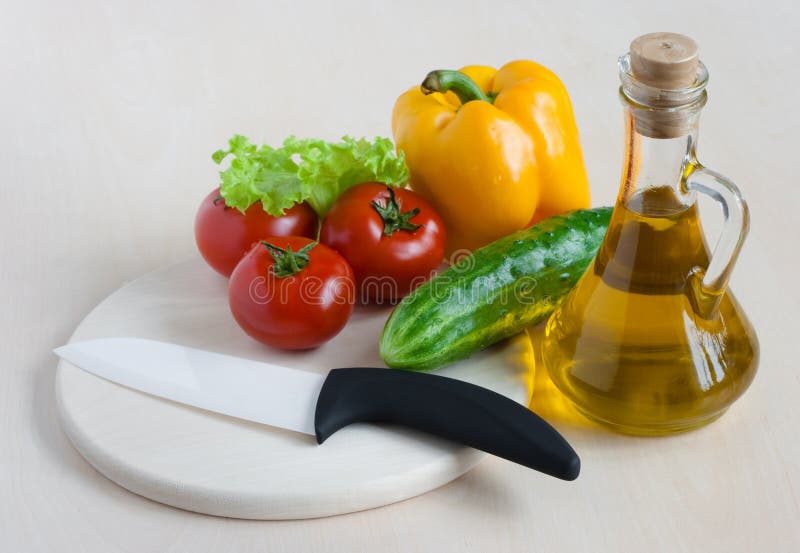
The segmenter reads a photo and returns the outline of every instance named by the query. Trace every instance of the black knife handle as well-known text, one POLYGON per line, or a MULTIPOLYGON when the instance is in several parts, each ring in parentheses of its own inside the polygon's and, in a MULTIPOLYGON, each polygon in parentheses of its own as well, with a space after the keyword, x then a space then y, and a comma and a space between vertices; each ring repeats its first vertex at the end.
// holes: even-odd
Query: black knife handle
POLYGON ((331 370, 318 397, 315 415, 316 440, 321 444, 339 429, 356 422, 378 422, 393 423, 413 428, 481 450, 564 480, 574 480, 580 472, 580 459, 565 439, 552 427, 529 409, 498 393, 460 380, 429 374, 398 370, 370 368, 343 368, 331 370))

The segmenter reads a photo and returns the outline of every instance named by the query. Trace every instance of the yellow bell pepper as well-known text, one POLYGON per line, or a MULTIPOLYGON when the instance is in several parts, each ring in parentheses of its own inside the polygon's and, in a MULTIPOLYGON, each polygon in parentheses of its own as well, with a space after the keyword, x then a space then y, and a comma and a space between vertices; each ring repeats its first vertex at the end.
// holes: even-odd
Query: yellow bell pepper
POLYGON ((410 171, 410 186, 434 206, 445 221, 449 253, 463 249, 472 250, 554 214, 590 206, 589 187, 570 99, 564 86, 553 72, 533 61, 513 61, 498 69, 482 66, 469 66, 457 71, 442 70, 431 72, 421 86, 413 87, 398 98, 393 110, 392 127, 396 146, 404 151, 410 171))

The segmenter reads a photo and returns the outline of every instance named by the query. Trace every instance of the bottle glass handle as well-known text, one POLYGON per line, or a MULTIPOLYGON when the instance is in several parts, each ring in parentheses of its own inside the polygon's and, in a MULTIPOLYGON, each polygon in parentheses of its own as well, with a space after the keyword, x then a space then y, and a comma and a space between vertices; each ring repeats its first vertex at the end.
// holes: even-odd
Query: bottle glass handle
POLYGON ((707 268, 695 267, 689 278, 687 293, 696 313, 705 318, 711 318, 716 315, 718 306, 726 289, 732 271, 749 229, 749 209, 737 186, 728 178, 695 162, 692 170, 686 178, 686 187, 714 198, 721 205, 725 220, 722 231, 707 268))

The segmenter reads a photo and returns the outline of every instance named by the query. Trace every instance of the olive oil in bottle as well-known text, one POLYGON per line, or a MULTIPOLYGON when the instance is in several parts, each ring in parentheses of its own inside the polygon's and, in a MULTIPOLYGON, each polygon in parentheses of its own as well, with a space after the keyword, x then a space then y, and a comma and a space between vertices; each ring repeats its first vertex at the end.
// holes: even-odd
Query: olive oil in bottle
MULTIPOLYGON (((694 155, 699 111, 705 101, 706 70, 696 59, 696 45, 686 36, 659 33, 657 39, 648 34, 633 42, 630 55, 621 58, 622 98, 626 105, 627 148, 621 189, 607 233, 592 265, 548 321, 542 355, 554 383, 587 417, 620 432, 639 434, 666 434, 696 428, 716 419, 745 391, 755 374, 759 347, 752 327, 726 284, 748 226, 746 207, 734 185, 720 175, 702 167, 694 155), (708 251, 699 219, 695 192, 709 192, 725 204, 728 222, 713 256, 708 251), (636 63, 645 65, 655 57, 672 70, 658 85, 640 83, 635 72, 636 63), (680 49, 677 61, 695 58, 679 72, 660 48, 680 49), (685 84, 676 89, 674 80, 680 72, 692 72, 685 84)), ((651 78, 659 73, 652 63, 641 72, 651 78)))

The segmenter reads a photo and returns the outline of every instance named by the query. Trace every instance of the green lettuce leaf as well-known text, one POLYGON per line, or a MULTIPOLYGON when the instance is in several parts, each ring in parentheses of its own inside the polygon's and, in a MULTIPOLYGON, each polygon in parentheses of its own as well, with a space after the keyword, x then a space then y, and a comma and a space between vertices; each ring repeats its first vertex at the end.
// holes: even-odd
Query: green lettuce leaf
POLYGON ((323 216, 342 193, 354 185, 370 181, 374 181, 393 186, 402 186, 407 183, 409 175, 403 153, 397 154, 393 143, 388 139, 379 137, 371 142, 365 139, 356 139, 346 136, 340 142, 334 143, 321 140, 290 137, 284 142, 283 149, 298 157, 301 161, 298 172, 299 179, 309 187, 310 194, 307 200, 319 215, 323 216))
POLYGON ((408 180, 408 170, 402 152, 396 153, 393 143, 385 138, 377 138, 373 141, 345 137, 339 142, 328 142, 323 140, 287 138, 281 148, 275 149, 267 145, 256 147, 244 136, 236 135, 229 140, 228 150, 218 150, 211 157, 219 165, 229 156, 233 158, 228 168, 220 172, 220 191, 227 205, 243 212, 257 201, 261 201, 264 209, 273 216, 278 216, 294 204, 307 200, 321 218, 343 191, 362 182, 375 181, 394 186, 404 186, 408 180))
POLYGON ((296 203, 304 201, 309 195, 308 186, 297 176, 298 166, 287 152, 264 145, 258 148, 242 135, 236 135, 229 140, 228 150, 219 150, 212 155, 212 159, 219 164, 230 155, 234 156, 228 168, 220 173, 220 192, 227 206, 235 208, 242 212, 260 200, 265 211, 274 216, 279 216, 296 203))

